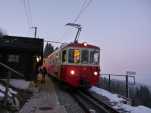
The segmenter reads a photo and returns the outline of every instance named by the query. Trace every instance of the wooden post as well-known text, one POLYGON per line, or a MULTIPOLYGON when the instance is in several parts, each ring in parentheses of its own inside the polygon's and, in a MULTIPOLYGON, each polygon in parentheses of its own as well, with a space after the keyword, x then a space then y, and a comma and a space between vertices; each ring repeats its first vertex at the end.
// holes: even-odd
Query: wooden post
POLYGON ((111 75, 109 73, 109 85, 108 83, 109 87, 109 92, 111 89, 111 75))
POLYGON ((134 81, 134 86, 135 84, 135 76, 133 77, 134 81))
POLYGON ((129 98, 129 93, 128 80, 128 75, 126 75, 126 97, 129 98))

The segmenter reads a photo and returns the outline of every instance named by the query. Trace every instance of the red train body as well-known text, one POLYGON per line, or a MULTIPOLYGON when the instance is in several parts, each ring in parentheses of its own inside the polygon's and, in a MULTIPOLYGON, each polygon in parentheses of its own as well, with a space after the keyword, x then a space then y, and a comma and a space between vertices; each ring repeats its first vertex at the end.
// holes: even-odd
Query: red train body
POLYGON ((48 74, 55 77, 60 80, 63 81, 73 87, 90 86, 95 85, 98 83, 100 74, 100 67, 99 63, 100 53, 100 48, 86 43, 71 43, 64 46, 63 46, 54 52, 50 55, 49 55, 47 59, 45 59, 45 66, 48 74))

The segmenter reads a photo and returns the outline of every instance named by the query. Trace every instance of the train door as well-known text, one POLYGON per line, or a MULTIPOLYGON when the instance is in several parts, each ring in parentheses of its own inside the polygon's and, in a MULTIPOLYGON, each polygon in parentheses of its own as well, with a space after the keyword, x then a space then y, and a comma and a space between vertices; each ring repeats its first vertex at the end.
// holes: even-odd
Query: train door
POLYGON ((64 50, 60 52, 60 79, 63 80, 64 80, 64 64, 67 64, 67 49, 64 49, 64 50))
POLYGON ((58 79, 61 79, 61 52, 58 52, 57 67, 58 71, 58 79))

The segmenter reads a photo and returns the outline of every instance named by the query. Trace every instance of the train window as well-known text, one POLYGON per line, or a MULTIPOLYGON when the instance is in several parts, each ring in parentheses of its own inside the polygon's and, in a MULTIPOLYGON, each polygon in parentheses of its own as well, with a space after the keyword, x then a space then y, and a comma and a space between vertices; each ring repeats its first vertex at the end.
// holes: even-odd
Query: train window
POLYGON ((74 63, 74 53, 73 49, 69 49, 69 58, 68 56, 69 63, 74 63))
POLYGON ((84 64, 88 64, 89 62, 89 51, 87 50, 82 50, 81 57, 81 63, 84 64))
POLYGON ((74 63, 80 63, 80 50, 79 49, 75 49, 74 52, 74 63))
POLYGON ((62 55, 62 61, 63 63, 66 62, 66 50, 63 50, 62 55))
POLYGON ((93 64, 99 64, 99 51, 94 51, 96 50, 90 52, 90 63, 93 64))
POLYGON ((76 64, 80 63, 80 50, 78 49, 69 49, 69 55, 68 62, 71 63, 76 63, 76 64))

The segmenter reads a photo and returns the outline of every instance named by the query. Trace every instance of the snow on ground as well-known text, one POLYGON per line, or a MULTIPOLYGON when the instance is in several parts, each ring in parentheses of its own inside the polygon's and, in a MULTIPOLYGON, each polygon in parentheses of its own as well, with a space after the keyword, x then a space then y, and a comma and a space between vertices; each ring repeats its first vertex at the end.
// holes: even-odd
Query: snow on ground
POLYGON ((119 109, 124 109, 124 110, 129 112, 132 113, 151 113, 151 109, 147 107, 140 105, 141 106, 136 106, 136 107, 125 104, 119 104, 121 105, 117 105, 112 108, 119 109))
MULTIPOLYGON (((10 81, 10 85, 11 85, 17 88, 21 89, 25 89, 29 88, 29 84, 31 83, 24 80, 12 79, 10 81)), ((4 93, 6 89, 6 87, 1 84, 0 85, 0 97, 4 97, 4 93)), ((8 95, 11 97, 12 97, 12 94, 15 95, 17 94, 17 92, 10 88, 9 89, 8 95)))
POLYGON ((110 101, 111 102, 115 102, 116 104, 117 105, 113 106, 113 108, 118 109, 125 109, 123 110, 127 111, 131 113, 151 113, 151 109, 147 107, 143 106, 135 106, 137 107, 131 106, 123 103, 121 102, 125 100, 124 99, 119 97, 118 96, 117 94, 113 94, 110 92, 106 90, 96 87, 92 87, 90 90, 90 91, 103 96, 107 97, 110 101))
POLYGON ((11 79, 10 82, 11 85, 17 88, 22 89, 27 89, 29 86, 30 82, 20 79, 11 79))
MULTIPOLYGON (((30 82, 24 80, 12 79, 11 78, 10 83, 11 85, 17 88, 22 89, 27 89, 29 86, 30 82)), ((0 85, 0 97, 4 97, 4 93, 6 89, 6 87, 1 84, 0 85)), ((10 88, 9 89, 8 95, 11 97, 12 97, 12 94, 15 95, 17 94, 17 92, 10 88)))
MULTIPOLYGON (((6 87, 0 84, 0 89, 2 92, 0 92, 0 97, 4 97, 4 93, 3 92, 5 92, 6 88, 6 87)), ((11 98, 13 93, 14 94, 16 95, 18 93, 10 88, 9 89, 9 90, 8 94, 11 98)))
POLYGON ((111 102, 121 102, 126 100, 122 98, 119 98, 117 94, 113 94, 106 90, 96 87, 93 87, 89 90, 92 91, 100 95, 107 97, 110 101, 111 102))
POLYGON ((4 94, 0 92, 0 97, 4 97, 4 94))
POLYGON ((16 95, 18 93, 10 88, 9 89, 9 90, 11 93, 16 95))

